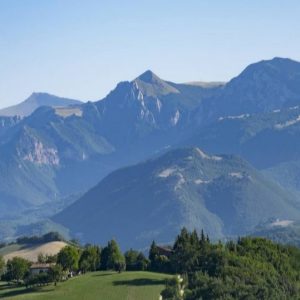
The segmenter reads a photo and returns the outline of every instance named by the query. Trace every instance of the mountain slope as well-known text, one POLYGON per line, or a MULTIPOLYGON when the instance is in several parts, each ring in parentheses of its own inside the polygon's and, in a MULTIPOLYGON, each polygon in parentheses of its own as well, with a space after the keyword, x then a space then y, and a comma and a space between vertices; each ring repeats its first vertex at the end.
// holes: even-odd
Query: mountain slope
POLYGON ((269 177, 276 181, 284 187, 290 191, 294 193, 295 197, 300 200, 300 160, 290 160, 285 162, 284 162, 263 170, 264 174, 269 177))
POLYGON ((182 226, 190 228, 203 229, 214 238, 221 238, 225 236, 242 234, 250 230, 260 223, 272 217, 281 218, 300 219, 299 209, 289 193, 267 179, 244 161, 234 156, 209 156, 197 148, 173 150, 159 157, 134 166, 118 170, 108 176, 76 202, 54 217, 54 221, 70 228, 71 232, 84 240, 102 243, 113 237, 117 238, 124 247, 144 247, 153 239, 162 242, 171 241, 182 226))
POLYGON ((209 152, 220 153, 237 154, 249 161, 256 167, 261 168, 269 168, 278 164, 290 161, 299 160, 300 148, 300 106, 294 106, 263 113, 255 114, 251 114, 233 115, 225 117, 220 117, 216 122, 204 127, 198 127, 193 136, 182 143, 184 145, 198 146, 209 152))
POLYGON ((258 236, 265 237, 274 241, 278 243, 293 245, 299 247, 300 247, 300 222, 294 222, 290 220, 279 220, 273 219, 266 223, 260 224, 255 228, 253 232, 249 234, 253 236, 258 236))
POLYGON ((20 117, 15 116, 11 117, 1 117, 0 115, 0 136, 2 136, 9 128, 13 127, 21 120, 20 117))
POLYGON ((48 202, 55 203, 61 198, 90 188, 111 171, 125 165, 143 159, 166 146, 174 140, 178 140, 180 133, 184 134, 185 122, 190 112, 206 97, 218 88, 205 88, 173 84, 160 79, 149 70, 133 81, 121 83, 106 98, 101 101, 68 107, 41 107, 29 116, 20 121, 17 125, 7 129, 0 142, 0 177, 1 215, 11 211, 22 211, 26 208, 43 205, 48 202))
MULTIPOLYGON (((92 130, 89 124, 77 116, 70 116, 66 118, 59 116, 53 108, 42 107, 27 118, 23 120, 5 134, 0 144, 0 185, 1 207, 0 214, 7 214, 12 211, 15 214, 25 209, 36 207, 51 201, 53 205, 63 197, 85 189, 86 180, 82 185, 75 181, 69 190, 68 182, 73 180, 74 176, 69 178, 66 174, 65 170, 70 163, 74 169, 77 165, 77 171, 84 168, 88 156, 96 153, 103 154, 111 152, 112 147, 92 130)), ((77 173, 77 178, 81 177, 81 173, 77 173)), ((87 182, 90 178, 86 176, 87 182)), ((91 172, 90 176, 95 175, 91 172)))
POLYGON ((195 110, 203 101, 219 91, 220 87, 210 87, 206 88, 182 84, 177 84, 165 81, 161 79, 151 71, 147 71, 130 82, 122 82, 104 99, 95 103, 97 109, 100 116, 99 123, 99 127, 103 135, 107 136, 112 143, 117 147, 130 145, 134 142, 138 141, 144 148, 155 145, 156 149, 173 142, 185 134, 185 129, 189 120, 191 112, 195 110))
POLYGON ((21 103, 16 105, 1 109, 0 110, 0 116, 17 116, 24 117, 29 115, 35 111, 38 108, 42 106, 60 107, 81 104, 82 102, 75 100, 59 97, 45 93, 33 93, 31 96, 21 103))
POLYGON ((62 197, 87 190, 112 171, 124 166, 138 162, 177 145, 195 145, 209 152, 216 153, 236 153, 260 168, 270 168, 291 159, 299 160, 298 124, 299 110, 289 106, 298 103, 299 63, 291 60, 277 58, 269 61, 263 61, 250 66, 240 75, 225 85, 200 85, 178 84, 163 80, 149 70, 131 81, 122 82, 106 97, 100 101, 67 107, 40 107, 32 114, 13 125, 7 122, 1 135, 0 146, 0 214, 6 214, 11 211, 18 212, 48 203, 57 204, 62 197), (243 117, 236 113, 244 113, 243 117))
POLYGON ((290 59, 277 57, 271 60, 264 60, 250 65, 240 74, 225 84, 221 93, 205 102, 204 106, 199 108, 196 118, 204 119, 206 123, 217 120, 220 117, 224 117, 232 115, 251 114, 269 112, 274 110, 293 106, 300 105, 300 63, 290 59))

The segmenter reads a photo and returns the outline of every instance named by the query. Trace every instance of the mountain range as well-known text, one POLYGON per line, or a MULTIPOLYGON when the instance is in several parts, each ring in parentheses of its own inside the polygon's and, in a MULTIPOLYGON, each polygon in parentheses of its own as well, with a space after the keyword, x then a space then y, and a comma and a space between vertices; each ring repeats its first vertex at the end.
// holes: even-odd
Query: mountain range
MULTIPOLYGON (((167 218, 166 212, 158 210, 153 220, 144 217, 145 222, 137 226, 142 232, 135 232, 134 240, 142 246, 147 237, 157 236, 161 241, 174 239, 173 233, 182 225, 205 229, 217 238, 246 232, 272 217, 296 219, 299 214, 300 190, 297 179, 300 175, 299 163, 300 87, 300 63, 289 59, 275 58, 250 65, 239 75, 226 83, 193 83, 179 84, 161 79, 151 71, 147 71, 133 80, 119 83, 105 98, 94 102, 82 103, 49 95, 41 94, 47 100, 31 107, 31 111, 24 108, 10 111, 19 116, 0 116, 0 215, 2 219, 13 218, 28 210, 40 211, 50 206, 49 216, 59 209, 65 209, 53 219, 70 228, 73 233, 96 240, 96 230, 104 224, 96 222, 97 214, 87 220, 88 212, 106 213, 106 209, 102 210, 112 196, 117 197, 110 203, 118 203, 119 194, 102 194, 108 192, 104 185, 115 191, 124 184, 132 198, 126 197, 129 211, 135 211, 137 216, 145 209, 155 210, 155 201, 171 210, 170 199, 174 199, 174 207, 170 214, 176 216, 170 221, 176 229, 162 227, 159 232, 159 221, 167 218), (184 151, 190 152, 197 170, 198 179, 208 183, 196 184, 189 164, 164 179, 152 175, 159 170, 152 165, 160 164, 165 169, 173 169, 167 162, 170 157, 176 157, 175 165, 180 165, 180 160, 187 156, 184 151), (210 169, 214 170, 216 161, 199 160, 196 152, 208 157, 222 157, 220 170, 206 179, 200 176, 201 170, 206 174, 210 169), (64 201, 70 196, 83 193, 85 195, 69 207, 70 201, 64 201), (185 184, 173 194, 179 174, 183 175, 185 184), (77 216, 82 221, 82 230, 73 223, 77 216), (256 206, 263 208, 256 219, 253 215, 256 206), (136 179, 145 190, 130 186, 136 179), (161 190, 165 197, 157 197, 155 190, 161 190), (221 194, 225 195, 227 206, 221 201, 221 194), (140 203, 138 212, 133 206, 140 203), (274 210, 266 208, 271 207, 274 200, 274 210), (138 168, 141 178, 135 173, 138 168), (238 175, 229 177, 230 172, 238 175), (131 164, 136 166, 123 169, 131 164), (141 196, 146 199, 139 203, 141 196), (229 219, 235 220, 231 225, 229 219)), ((115 204, 116 211, 106 216, 118 215, 121 220, 123 206, 115 204)), ((34 94, 26 102, 35 103, 40 94, 34 94)), ((105 236, 103 229, 98 235, 105 236)))
POLYGON ((21 120, 3 135, 0 146, 0 153, 3 158, 0 163, 0 192, 2 208, 1 212, 23 210, 33 205, 37 206, 49 202, 53 202, 74 193, 81 192, 91 187, 111 171, 127 164, 139 161, 180 139, 180 135, 184 135, 190 112, 194 110, 204 98, 209 97, 219 89, 214 86, 207 88, 198 86, 171 84, 160 79, 151 72, 147 71, 133 81, 120 83, 105 99, 71 107, 40 107, 29 116, 21 120))

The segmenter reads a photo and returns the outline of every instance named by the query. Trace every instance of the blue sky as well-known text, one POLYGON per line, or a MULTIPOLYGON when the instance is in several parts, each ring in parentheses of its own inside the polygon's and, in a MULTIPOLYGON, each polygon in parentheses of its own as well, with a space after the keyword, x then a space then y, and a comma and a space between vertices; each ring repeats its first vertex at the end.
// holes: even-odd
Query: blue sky
POLYGON ((0 0, 0 108, 22 101, 32 93, 41 91, 72 98, 86 100, 96 100, 102 98, 120 81, 132 79, 149 68, 162 78, 177 82, 200 80, 205 81, 226 81, 235 76, 250 63, 276 56, 289 57, 300 61, 300 0, 226 0, 185 0, 120 1, 114 0, 105 1, 81 0, 0 0))

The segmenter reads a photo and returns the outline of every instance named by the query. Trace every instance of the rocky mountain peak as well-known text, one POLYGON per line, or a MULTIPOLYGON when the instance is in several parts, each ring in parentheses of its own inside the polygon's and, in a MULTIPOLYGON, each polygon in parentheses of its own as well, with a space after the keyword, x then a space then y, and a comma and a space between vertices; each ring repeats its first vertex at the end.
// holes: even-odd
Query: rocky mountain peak
POLYGON ((142 74, 132 81, 136 88, 138 88, 145 96, 152 97, 156 98, 157 97, 166 95, 174 93, 181 93, 172 84, 168 82, 163 80, 151 71, 149 70, 148 70, 142 74))
POLYGON ((157 75, 150 70, 147 70, 135 79, 142 81, 146 83, 152 84, 156 82, 162 81, 157 75))
POLYGON ((269 79, 271 80, 278 79, 280 80, 293 79, 294 76, 298 77, 300 73, 300 63, 296 61, 286 58, 275 57, 270 60, 263 60, 252 64, 245 68, 245 70, 239 75, 242 79, 263 80, 269 79))

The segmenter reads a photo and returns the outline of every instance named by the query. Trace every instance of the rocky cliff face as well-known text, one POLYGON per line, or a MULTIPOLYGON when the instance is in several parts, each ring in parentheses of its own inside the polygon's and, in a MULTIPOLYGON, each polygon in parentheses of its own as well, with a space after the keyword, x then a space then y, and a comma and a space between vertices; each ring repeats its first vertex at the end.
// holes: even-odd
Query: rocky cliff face
POLYGON ((22 146, 18 149, 17 149, 19 157, 24 160, 27 161, 40 165, 59 166, 60 160, 59 158, 57 149, 49 147, 48 147, 40 141, 35 137, 31 136, 28 136, 21 140, 22 146))
MULTIPOLYGON (((180 114, 179 109, 175 102, 171 105, 166 103, 166 97, 178 96, 180 91, 162 80, 150 71, 149 70, 131 82, 123 82, 119 84, 115 90, 110 93, 107 98, 99 102, 99 106, 102 107, 105 114, 118 115, 120 120, 129 118, 139 126, 138 124, 155 128, 164 128, 164 129, 177 125, 180 119, 180 114)), ((128 126, 133 125, 129 123, 128 126)))

